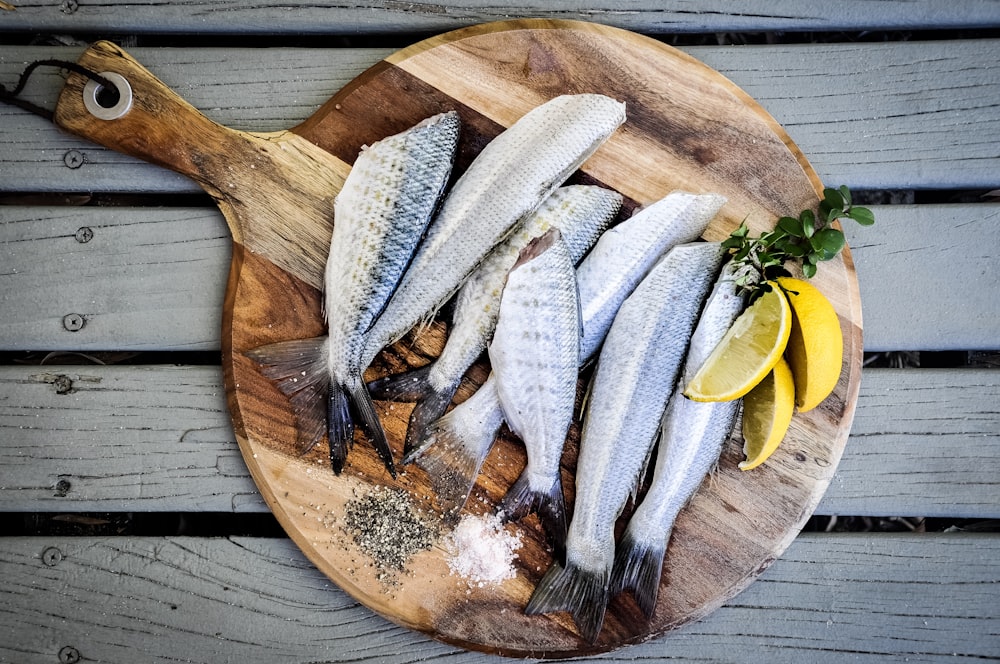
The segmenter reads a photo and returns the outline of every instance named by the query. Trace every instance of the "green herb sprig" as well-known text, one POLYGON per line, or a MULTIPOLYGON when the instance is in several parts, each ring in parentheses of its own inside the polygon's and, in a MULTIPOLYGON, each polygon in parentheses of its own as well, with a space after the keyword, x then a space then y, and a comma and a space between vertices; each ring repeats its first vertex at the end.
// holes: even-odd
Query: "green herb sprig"
POLYGON ((817 263, 833 259, 845 246, 845 234, 829 225, 837 219, 849 218, 864 226, 871 226, 875 221, 873 213, 867 208, 853 205, 848 187, 843 185, 838 188, 825 188, 817 213, 810 209, 803 210, 797 217, 786 216, 779 218, 774 229, 755 238, 751 237, 745 220, 721 245, 730 251, 733 261, 737 264, 736 281, 741 290, 750 294, 751 301, 771 288, 766 281, 789 274, 784 265, 790 261, 800 261, 803 276, 811 278, 817 273, 817 263))

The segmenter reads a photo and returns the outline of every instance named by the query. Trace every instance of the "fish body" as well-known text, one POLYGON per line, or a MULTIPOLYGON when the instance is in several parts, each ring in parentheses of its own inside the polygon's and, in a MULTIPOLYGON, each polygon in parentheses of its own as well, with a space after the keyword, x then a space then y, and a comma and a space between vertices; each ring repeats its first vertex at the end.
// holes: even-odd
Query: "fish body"
POLYGON ((566 520, 560 468, 563 446, 573 416, 578 370, 579 341, 581 336, 574 261, 556 228, 526 246, 510 271, 501 299, 499 316, 494 336, 489 346, 489 355, 496 381, 498 395, 509 427, 525 444, 528 459, 525 468, 499 505, 505 518, 514 520, 536 510, 554 545, 560 549, 565 538, 566 520))
POLYGON ((709 223, 727 201, 719 194, 696 194, 685 192, 672 192, 665 197, 640 210, 627 220, 605 232, 577 269, 584 324, 584 336, 581 346, 581 364, 587 362, 601 345, 623 301, 663 255, 674 246, 695 241, 703 234, 709 223))
POLYGON ((645 277, 618 310, 599 355, 581 435, 577 464, 575 505, 566 540, 565 564, 555 561, 538 584, 524 611, 530 615, 558 610, 570 610, 583 638, 591 642, 596 641, 609 597, 609 587, 614 555, 614 524, 638 482, 641 470, 647 462, 666 403, 675 385, 695 322, 721 263, 723 252, 718 243, 694 243, 675 246, 645 277))
POLYGON ((706 304, 693 334, 682 374, 669 401, 660 426, 659 446, 653 479, 643 499, 631 517, 616 551, 611 584, 611 595, 631 588, 646 617, 653 616, 666 547, 676 518, 719 458, 723 444, 731 432, 738 408, 738 401, 711 403, 696 402, 684 397, 681 389, 700 367, 725 334, 744 307, 743 297, 737 294, 731 262, 723 270, 706 304))
POLYGON ((415 325, 433 315, 460 286, 493 247, 503 240, 517 224, 525 219, 625 121, 625 105, 602 94, 561 95, 534 108, 491 141, 477 156, 451 189, 392 298, 368 335, 363 359, 366 367, 382 348, 397 340, 415 325))
MULTIPOLYGON (((604 232, 577 268, 577 277, 583 334, 580 345, 580 366, 586 364, 601 345, 619 307, 663 255, 677 244, 693 241, 700 236, 725 202, 725 198, 714 194, 697 194, 674 192, 641 210, 625 221, 604 232)), ((446 510, 459 510, 468 497, 480 468, 504 420, 492 373, 474 395, 428 426, 417 444, 421 454, 416 463, 424 468, 435 483, 439 501, 446 510)))
POLYGON ((450 403, 466 371, 486 349, 495 328, 499 312, 501 295, 509 272, 521 251, 532 240, 543 235, 551 228, 558 228, 574 265, 579 262, 621 208, 622 196, 612 190, 585 184, 557 188, 509 237, 494 248, 463 284, 457 295, 447 341, 439 357, 430 364, 405 373, 386 376, 369 384, 369 389, 375 399, 417 401, 410 417, 404 448, 403 463, 412 462, 422 450, 418 443, 423 439, 426 427, 441 417, 450 403))
POLYGON ((331 464, 337 474, 342 470, 353 436, 356 416, 391 473, 395 472, 387 442, 362 379, 364 338, 389 300, 435 210, 449 178, 457 147, 460 121, 455 111, 434 116, 403 132, 379 141, 361 151, 334 202, 334 223, 325 275, 324 313, 328 327, 327 337, 281 342, 250 351, 249 356, 264 366, 264 374, 277 380, 280 389, 291 396, 298 422, 300 446, 305 452, 319 442, 325 428, 329 438, 331 464))

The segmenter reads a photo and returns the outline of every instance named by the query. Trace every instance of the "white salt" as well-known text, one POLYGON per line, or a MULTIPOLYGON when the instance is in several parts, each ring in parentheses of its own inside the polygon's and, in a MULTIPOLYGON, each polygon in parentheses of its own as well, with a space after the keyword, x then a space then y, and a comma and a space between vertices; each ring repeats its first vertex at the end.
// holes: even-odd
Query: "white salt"
POLYGON ((517 573, 512 563, 518 558, 516 551, 522 547, 520 536, 512 535, 505 530, 501 521, 497 516, 490 514, 479 516, 466 514, 459 522, 446 541, 449 552, 448 564, 452 574, 456 574, 466 579, 469 584, 484 587, 488 584, 495 584, 514 577, 517 573))

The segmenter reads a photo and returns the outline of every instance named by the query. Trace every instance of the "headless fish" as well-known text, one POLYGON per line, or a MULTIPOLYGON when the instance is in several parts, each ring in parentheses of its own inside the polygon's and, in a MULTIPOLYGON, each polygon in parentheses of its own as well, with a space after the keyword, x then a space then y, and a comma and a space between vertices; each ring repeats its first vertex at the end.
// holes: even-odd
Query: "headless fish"
MULTIPOLYGON (((697 194, 675 192, 637 212, 627 220, 604 232, 577 269, 583 335, 580 345, 580 366, 589 362, 603 341, 619 307, 663 255, 676 245, 693 241, 699 238, 727 199, 715 194, 697 194)), ((471 397, 428 426, 418 445, 422 454, 416 462, 430 474, 440 504, 446 511, 457 511, 465 504, 480 468, 495 439, 504 419, 492 374, 471 397)))
POLYGON ((489 346, 489 358, 496 378, 497 392, 509 427, 524 442, 527 453, 526 467, 498 506, 506 518, 514 520, 536 510, 556 549, 560 551, 566 534, 566 520, 560 468, 563 445, 573 417, 578 371, 579 344, 581 332, 574 263, 556 228, 526 246, 511 270, 503 291, 495 334, 489 346))
POLYGON ((694 325, 723 259, 723 251, 718 243, 694 243, 676 246, 646 276, 619 309, 599 355, 581 437, 576 476, 576 498, 567 537, 565 563, 554 562, 538 584, 524 611, 531 615, 565 609, 572 614, 582 637, 592 644, 597 640, 610 594, 610 580, 615 550, 614 524, 635 489, 654 442, 657 430, 669 397, 675 386, 694 325))
POLYGON ((699 403, 683 397, 681 388, 701 366, 744 308, 743 298, 736 292, 731 262, 723 270, 703 311, 691 340, 682 376, 670 399, 660 427, 659 448, 653 479, 643 499, 631 517, 616 551, 611 583, 611 595, 631 589, 646 616, 651 617, 655 607, 665 552, 676 517, 717 462, 724 443, 731 432, 738 408, 738 402, 699 403))
POLYGON ((318 443, 325 430, 328 435, 332 470, 341 473, 354 435, 354 420, 356 416, 392 476, 396 476, 391 453, 373 404, 361 378, 367 363, 362 362, 365 336, 389 300, 437 206, 449 178, 456 151, 460 121, 455 111, 436 115, 403 132, 378 141, 360 153, 335 201, 333 231, 325 275, 324 313, 328 327, 328 336, 276 343, 249 351, 247 356, 264 366, 263 374, 277 381, 278 387, 289 396, 297 421, 299 448, 304 454, 318 443))
POLYGON ((414 370, 381 378, 367 385, 373 398, 397 401, 415 401, 416 405, 410 416, 404 447, 403 463, 412 463, 424 449, 418 444, 423 439, 426 427, 441 417, 452 400, 466 371, 484 352, 496 326, 501 296, 508 273, 525 245, 553 228, 558 228, 573 263, 577 264, 620 210, 623 196, 611 190, 595 186, 574 185, 559 188, 503 242, 493 249, 466 281, 457 294, 447 341, 439 357, 432 363, 414 370))
POLYGON ((479 154, 452 187, 393 296, 367 336, 363 360, 366 367, 385 346, 396 341, 421 321, 429 319, 457 290, 493 247, 506 238, 516 225, 525 219, 571 174, 600 147, 625 119, 625 105, 604 95, 580 94, 559 96, 534 108, 491 141, 479 154))

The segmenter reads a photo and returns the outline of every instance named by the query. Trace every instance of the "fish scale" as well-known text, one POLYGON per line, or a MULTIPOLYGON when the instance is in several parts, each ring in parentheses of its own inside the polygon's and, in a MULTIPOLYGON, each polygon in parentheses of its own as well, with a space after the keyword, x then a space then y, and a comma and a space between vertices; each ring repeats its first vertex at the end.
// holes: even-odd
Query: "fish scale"
POLYGON ((366 367, 382 349, 400 338, 415 325, 433 315, 458 288, 492 248, 505 238, 517 224, 528 216, 625 121, 625 105, 607 96, 596 94, 560 95, 532 109, 494 139, 483 149, 453 186, 393 296, 367 336, 363 363, 366 367))
MULTIPOLYGON (((697 194, 677 191, 673 192, 638 211, 633 216, 603 233, 594 246, 577 268, 583 335, 580 345, 580 366, 586 364, 603 341, 619 307, 660 258, 675 245, 697 240, 727 200, 718 194, 697 194)), ((416 463, 430 474, 440 505, 447 510, 461 509, 470 494, 480 467, 496 437, 504 418, 496 390, 496 382, 492 374, 474 394, 443 417, 427 426, 423 439, 417 442, 421 453, 416 463)))
POLYGON ((697 318, 722 261, 723 252, 719 243, 693 243, 675 247, 652 269, 618 310, 599 355, 582 430, 576 473, 576 497, 566 541, 565 565, 555 561, 538 584, 524 611, 530 615, 568 609, 585 640, 596 642, 610 594, 610 579, 615 549, 614 526, 637 482, 653 445, 661 417, 679 373, 697 318))
POLYGON ((659 447, 653 478, 645 495, 632 515, 616 551, 611 587, 612 595, 629 589, 633 590, 639 605, 647 616, 651 616, 655 607, 666 548, 676 518, 717 462, 724 443, 731 432, 738 409, 738 401, 720 402, 696 402, 682 396, 682 388, 702 365, 744 308, 744 299, 737 292, 732 262, 723 269, 692 336, 683 372, 671 397, 660 426, 659 447))
POLYGON ((427 426, 442 416, 451 402, 466 371, 485 351, 496 324, 501 296, 508 273, 523 248, 533 239, 542 235, 551 228, 558 228, 574 264, 580 260, 619 211, 623 198, 618 192, 591 185, 572 185, 558 188, 503 242, 493 249, 465 282, 457 295, 446 344, 437 359, 430 364, 401 374, 390 375, 373 381, 368 387, 374 398, 396 401, 415 401, 417 405, 410 414, 404 445, 403 463, 410 463, 420 455, 427 426))
POLYGON ((325 429, 329 439, 331 465, 337 474, 341 471, 353 439, 356 416, 391 474, 396 475, 391 454, 371 399, 361 379, 365 335, 384 308, 406 268, 448 182, 457 147, 460 120, 454 111, 435 115, 405 131, 374 143, 361 151, 334 203, 334 222, 325 274, 324 315, 328 324, 328 335, 319 338, 281 342, 248 351, 249 356, 264 367, 263 371, 291 400, 296 417, 300 450, 307 451, 318 443, 325 429))
POLYGON ((573 416, 577 380, 580 331, 579 306, 573 260, 557 229, 552 229, 524 249, 509 274, 500 305, 500 314, 488 352, 497 384, 497 391, 508 426, 524 442, 527 453, 526 467, 498 506, 507 519, 518 519, 536 510, 557 550, 561 549, 565 536, 566 522, 562 482, 559 468, 563 447, 573 416))

